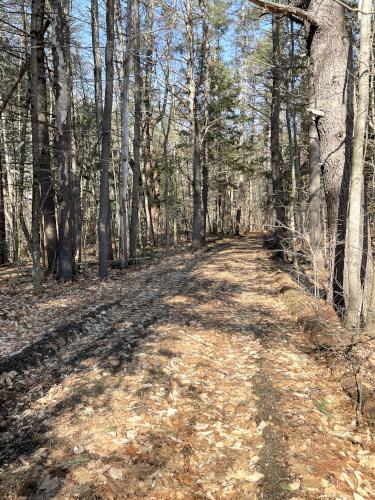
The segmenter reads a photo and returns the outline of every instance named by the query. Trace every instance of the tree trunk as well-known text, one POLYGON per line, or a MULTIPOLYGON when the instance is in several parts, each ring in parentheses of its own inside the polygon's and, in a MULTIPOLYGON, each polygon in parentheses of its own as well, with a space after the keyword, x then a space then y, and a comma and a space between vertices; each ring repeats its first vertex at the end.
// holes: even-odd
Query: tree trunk
POLYGON ((240 234, 241 215, 241 208, 237 208, 236 215, 235 235, 235 236, 239 236, 240 234))
POLYGON ((26 148, 28 119, 31 97, 30 81, 27 88, 25 108, 26 115, 23 120, 22 124, 20 140, 21 144, 19 160, 19 174, 18 197, 19 202, 18 211, 18 215, 23 234, 26 241, 27 250, 29 251, 30 255, 32 255, 32 244, 30 232, 28 228, 25 220, 24 211, 24 183, 25 165, 27 158, 27 146, 26 148))
POLYGON ((364 187, 364 147, 369 103, 370 83, 369 79, 371 59, 372 41, 371 17, 372 0, 362 0, 361 9, 360 36, 358 96, 355 120, 353 146, 352 170, 350 184, 348 217, 347 238, 348 295, 348 302, 346 312, 346 326, 350 328, 356 328, 360 327, 363 301, 363 292, 361 274, 363 251, 363 227, 362 194, 364 187))
POLYGON ((317 27, 311 27, 310 36, 310 75, 309 102, 314 104, 314 112, 317 117, 317 125, 320 141, 320 158, 323 174, 331 248, 331 290, 329 295, 337 312, 342 315, 345 306, 343 290, 344 276, 346 224, 352 145, 352 50, 350 36, 344 16, 344 10, 342 6, 330 0, 311 0, 308 11, 317 19, 317 27))
POLYGON ((99 148, 101 143, 102 126, 103 120, 103 107, 102 74, 102 65, 99 32, 99 15, 98 0, 91 0, 91 20, 92 42, 94 65, 95 102, 96 119, 98 142, 99 148))
POLYGON ((45 246, 47 254, 47 273, 55 272, 57 263, 56 259, 58 242, 55 209, 55 195, 51 175, 51 164, 48 126, 47 96, 44 40, 45 4, 44 0, 37 0, 33 2, 32 16, 35 20, 35 35, 33 32, 33 44, 35 42, 31 49, 31 72, 33 112, 32 120, 35 121, 37 146, 38 150, 38 182, 40 183, 41 197, 41 210, 43 214, 44 222, 44 232, 45 246))
POLYGON ((286 94, 285 98, 286 104, 286 108, 285 115, 287 128, 289 147, 289 159, 291 176, 289 209, 290 213, 289 220, 289 230, 291 238, 292 250, 292 258, 296 269, 298 269, 297 233, 296 228, 296 201, 297 197, 296 172, 295 154, 293 133, 291 123, 292 122, 291 111, 294 115, 294 110, 291 110, 290 101, 290 93, 289 82, 285 81, 286 94))
MULTIPOLYGON (((51 168, 51 163, 48 125, 47 97, 44 41, 43 24, 38 29, 37 51, 38 77, 38 86, 37 90, 38 96, 38 120, 40 147, 40 179, 42 210, 44 222, 44 232, 45 246, 47 254, 47 269, 48 273, 56 272, 57 264, 57 254, 58 242, 55 207, 55 194, 52 181, 51 168)), ((44 0, 41 3, 44 12, 44 0)))
POLYGON ((38 33, 43 22, 43 14, 44 10, 39 0, 32 0, 31 35, 30 81, 31 95, 31 114, 32 136, 33 170, 32 193, 32 233, 33 291, 35 295, 40 295, 43 289, 42 284, 41 254, 40 243, 40 223, 41 207, 40 184, 41 148, 39 120, 38 111, 39 111, 38 92, 38 59, 37 55, 38 33))
POLYGON ((272 17, 272 78, 271 121, 271 162, 272 174, 273 196, 273 203, 275 219, 275 228, 274 232, 275 238, 275 246, 278 251, 282 251, 282 244, 285 222, 285 218, 283 202, 282 180, 281 175, 282 158, 280 136, 280 121, 281 99, 281 89, 282 77, 281 66, 280 31, 280 17, 277 15, 272 17))
POLYGON ((202 167, 202 207, 203 211, 202 216, 202 236, 205 241, 207 230, 208 207, 209 185, 210 144, 211 138, 209 130, 211 115, 211 57, 209 41, 209 27, 206 19, 208 15, 206 2, 201 0, 201 5, 203 20, 203 35, 201 57, 202 71, 204 75, 204 107, 205 125, 206 129, 204 135, 204 159, 202 167))
POLYGON ((373 263, 372 289, 370 300, 367 317, 366 320, 365 328, 365 332, 371 334, 375 333, 375 260, 374 258, 373 263))
POLYGON ((109 192, 109 169, 111 138, 113 92, 114 70, 113 62, 114 42, 114 0, 107 0, 106 5, 106 26, 107 36, 105 62, 106 70, 105 100, 102 127, 102 137, 100 161, 100 204, 98 228, 99 250, 99 274, 100 278, 105 278, 108 273, 108 250, 110 233, 109 192))
POLYGON ((165 206, 165 237, 166 251, 168 255, 170 248, 170 205, 169 200, 170 174, 169 170, 168 147, 168 142, 170 134, 174 112, 174 98, 172 93, 171 97, 170 110, 167 126, 163 143, 163 164, 165 171, 165 184, 164 188, 165 206))
POLYGON ((186 12, 187 16, 186 23, 186 34, 188 46, 188 59, 187 72, 189 99, 189 115, 191 132, 192 148, 193 176, 193 209, 192 232, 192 242, 193 248, 197 248, 201 246, 202 242, 202 206, 201 183, 201 169, 200 146, 200 137, 197 110, 197 93, 194 70, 194 61, 195 57, 194 42, 194 25, 191 0, 186 0, 186 12))
POLYGON ((146 54, 144 88, 144 107, 145 111, 144 124, 144 166, 142 178, 147 224, 149 234, 152 246, 156 243, 152 214, 152 202, 150 194, 154 191, 150 185, 152 178, 152 150, 151 152, 153 129, 152 102, 153 93, 152 90, 152 78, 154 63, 153 64, 154 42, 154 2, 151 0, 146 3, 146 38, 145 42, 146 48, 146 54))
POLYGON ((127 4, 126 25, 126 51, 123 60, 123 80, 122 103, 122 118, 121 141, 121 175, 120 198, 120 261, 122 270, 128 266, 128 249, 127 220, 128 215, 127 210, 127 197, 129 169, 129 96, 130 74, 130 54, 132 43, 131 44, 132 21, 132 0, 128 0, 127 4))
MULTIPOLYGON (((308 36, 308 44, 310 55, 309 101, 315 103, 314 114, 319 117, 317 124, 320 142, 320 153, 327 207, 328 226, 331 242, 331 275, 329 296, 337 312, 342 315, 345 307, 343 288, 344 276, 346 223, 349 181, 351 165, 353 113, 352 108, 353 93, 351 36, 344 15, 344 6, 330 0, 312 0, 308 1, 306 10, 290 5, 279 4, 262 0, 250 0, 256 4, 275 14, 283 14, 310 24, 308 36)), ((277 31, 275 27, 275 40, 277 31)))
POLYGON ((134 131, 133 153, 134 157, 132 196, 132 203, 130 233, 130 257, 133 261, 136 256, 138 225, 139 184, 140 180, 140 154, 141 132, 141 122, 142 118, 141 103, 141 68, 140 59, 141 55, 139 5, 139 0, 134 0, 134 13, 133 17, 134 21, 134 62, 135 84, 135 108, 134 131))
POLYGON ((319 266, 322 256, 320 208, 321 173, 319 136, 316 124, 316 117, 310 113, 308 124, 309 158, 309 203, 308 207, 309 227, 309 240, 313 263, 319 266))
POLYGON ((56 120, 56 135, 55 144, 59 178, 59 194, 60 210, 59 233, 58 266, 58 280, 63 281, 72 281, 74 265, 74 212, 72 186, 72 133, 71 100, 70 55, 70 35, 68 22, 69 8, 68 0, 53 0, 52 26, 53 34, 53 51, 55 78, 56 120))
MULTIPOLYGON (((7 251, 6 230, 5 209, 4 190, 3 167, 4 160, 3 147, 2 141, 0 136, 0 265, 7 263, 7 251)), ((0 122, 1 125, 1 119, 0 122)))

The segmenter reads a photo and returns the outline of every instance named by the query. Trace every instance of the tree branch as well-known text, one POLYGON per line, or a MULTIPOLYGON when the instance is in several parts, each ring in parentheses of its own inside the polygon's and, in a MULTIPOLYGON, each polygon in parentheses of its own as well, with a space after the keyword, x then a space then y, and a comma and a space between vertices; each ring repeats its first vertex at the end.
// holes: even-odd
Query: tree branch
POLYGON ((353 7, 349 5, 344 1, 338 0, 334 0, 335 2, 352 12, 355 12, 367 15, 371 15, 375 13, 375 11, 364 11, 360 9, 357 7, 353 7))
POLYGON ((0 99, 0 114, 4 111, 9 101, 13 95, 19 83, 28 69, 29 65, 29 61, 27 58, 22 64, 20 68, 19 73, 14 81, 11 86, 4 98, 0 99))
POLYGON ((283 15, 293 18, 294 21, 304 22, 305 21, 309 23, 314 26, 318 26, 318 22, 316 18, 304 9, 299 8, 292 5, 287 5, 276 3, 271 2, 267 0, 250 0, 250 2, 256 5, 265 9, 271 13, 283 15))

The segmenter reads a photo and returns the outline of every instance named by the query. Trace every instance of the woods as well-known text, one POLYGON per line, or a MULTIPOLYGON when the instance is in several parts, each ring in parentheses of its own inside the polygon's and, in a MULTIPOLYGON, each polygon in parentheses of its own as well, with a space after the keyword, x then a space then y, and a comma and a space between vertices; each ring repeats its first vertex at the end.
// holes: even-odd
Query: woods
POLYGON ((0 498, 112 499, 133 498, 285 499, 290 498, 375 498, 375 140, 374 1, 290 0, 281 2, 264 0, 0 0, 0 498))
POLYGON ((302 273, 300 263, 314 267, 327 291, 327 298, 348 328, 362 328, 372 313, 374 208, 373 127, 373 4, 364 1, 357 9, 333 0, 286 4, 259 1, 182 2, 92 1, 88 6, 36 0, 29 5, 16 0, 9 6, 2 5, 1 43, 2 47, 0 187, 0 264, 32 261, 35 294, 42 294, 44 276, 51 275, 63 282, 73 282, 79 262, 95 256, 100 278, 107 278, 110 264, 118 263, 123 270, 154 249, 169 249, 184 240, 201 249, 209 235, 245 235, 255 231, 272 232, 274 251, 302 273))

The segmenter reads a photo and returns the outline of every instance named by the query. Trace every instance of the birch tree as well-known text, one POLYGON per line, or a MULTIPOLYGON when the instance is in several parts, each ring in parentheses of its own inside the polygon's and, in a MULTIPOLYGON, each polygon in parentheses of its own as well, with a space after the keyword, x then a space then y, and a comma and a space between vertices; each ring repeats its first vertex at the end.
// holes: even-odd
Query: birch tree
POLYGON ((364 181, 364 146, 369 104, 371 51, 372 45, 372 17, 371 12, 373 4, 372 0, 362 0, 360 18, 360 40, 358 74, 358 94, 354 130, 352 168, 350 182, 347 239, 348 285, 348 303, 346 311, 346 325, 350 328, 356 328, 360 327, 363 301, 363 289, 361 279, 361 272, 363 253, 363 238, 364 234, 363 227, 363 216, 362 212, 364 181))

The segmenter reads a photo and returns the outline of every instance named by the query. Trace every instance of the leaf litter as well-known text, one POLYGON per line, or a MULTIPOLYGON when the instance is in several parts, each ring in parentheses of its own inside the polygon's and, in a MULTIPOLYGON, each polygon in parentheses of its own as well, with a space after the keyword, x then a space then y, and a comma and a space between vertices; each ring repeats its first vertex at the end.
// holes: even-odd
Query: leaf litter
MULTIPOLYGON (((1 475, 0 498, 148 498, 152 499, 223 498, 344 498, 375 498, 375 458, 373 437, 366 428, 355 429, 352 405, 323 361, 313 354, 307 338, 297 323, 283 309, 274 275, 278 271, 258 236, 246 239, 226 240, 213 244, 210 252, 178 255, 124 275, 116 274, 97 293, 94 286, 86 295, 82 281, 57 293, 54 299, 67 310, 49 334, 64 326, 64 321, 73 322, 73 335, 55 336, 52 347, 37 361, 30 355, 16 358, 18 368, 1 373, 0 451, 1 475)), ((20 343, 38 344, 49 332, 40 330, 35 337, 22 332, 20 343)), ((29 308, 29 324, 41 322, 39 308, 29 308)), ((53 309, 49 296, 43 300, 53 309)), ((12 314, 5 322, 14 320, 12 314)))

